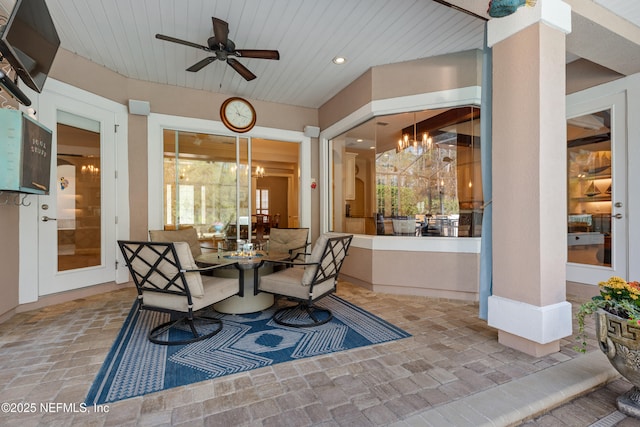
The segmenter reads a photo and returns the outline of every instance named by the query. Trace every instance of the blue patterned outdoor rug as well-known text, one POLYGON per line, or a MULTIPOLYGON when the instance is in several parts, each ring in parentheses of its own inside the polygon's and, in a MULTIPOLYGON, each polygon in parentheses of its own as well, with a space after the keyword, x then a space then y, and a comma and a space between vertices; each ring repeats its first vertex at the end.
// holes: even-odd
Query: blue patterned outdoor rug
POLYGON ((88 405, 103 404, 192 383, 293 360, 345 350, 410 337, 408 333, 336 296, 331 295, 322 299, 317 305, 330 309, 335 317, 325 325, 311 328, 292 328, 278 325, 270 319, 278 304, 262 312, 243 315, 224 315, 212 311, 209 315, 223 319, 223 329, 211 338, 185 346, 164 346, 151 343, 147 338, 148 331, 154 326, 168 320, 168 314, 146 311, 138 311, 135 303, 84 401, 88 405))

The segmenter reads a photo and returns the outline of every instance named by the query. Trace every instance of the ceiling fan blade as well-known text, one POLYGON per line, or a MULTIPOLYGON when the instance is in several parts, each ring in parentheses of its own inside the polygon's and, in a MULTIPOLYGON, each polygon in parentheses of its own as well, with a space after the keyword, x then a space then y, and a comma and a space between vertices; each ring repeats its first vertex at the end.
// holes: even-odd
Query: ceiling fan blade
POLYGON ((195 72, 199 71, 200 70, 204 67, 217 59, 215 56, 211 56, 203 59, 190 67, 186 69, 186 71, 195 72))
POLYGON ((164 35, 160 34, 156 34, 156 38, 158 39, 167 41, 184 45, 207 51, 210 51, 209 47, 201 45, 187 41, 164 35))
POLYGON ((227 58, 227 61, 230 66, 244 78, 246 79, 244 80, 250 81, 256 78, 256 76, 249 70, 243 65, 233 58, 227 58))
POLYGON ((279 60, 280 58, 278 50, 266 50, 244 49, 238 49, 234 52, 240 57, 253 58, 266 59, 279 60))
POLYGON ((227 43, 229 30, 228 23, 220 19, 212 17, 214 36, 217 42, 221 44, 226 48, 227 43))

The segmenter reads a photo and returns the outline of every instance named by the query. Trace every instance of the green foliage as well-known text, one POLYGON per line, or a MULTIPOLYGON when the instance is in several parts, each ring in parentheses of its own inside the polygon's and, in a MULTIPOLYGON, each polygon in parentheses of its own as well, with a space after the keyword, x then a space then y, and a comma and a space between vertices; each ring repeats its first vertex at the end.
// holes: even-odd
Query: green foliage
POLYGON ((586 352, 587 338, 585 331, 585 320, 586 316, 593 315, 599 308, 619 317, 628 319, 628 323, 636 325, 640 323, 640 284, 637 282, 627 282, 623 279, 619 277, 614 276, 605 281, 599 283, 600 295, 594 297, 585 303, 581 304, 576 314, 576 318, 578 323, 578 331, 575 339, 580 343, 574 349, 582 353, 586 352))
MULTIPOLYGON (((376 184, 377 212, 384 212, 386 216, 405 215, 412 215, 426 213, 436 214, 441 212, 440 205, 440 199, 436 196, 431 201, 431 208, 429 212, 429 199, 423 194, 425 189, 412 186, 401 186, 382 184, 376 184), (418 211, 418 205, 422 202, 427 212, 418 211)), ((444 214, 454 214, 459 213, 459 206, 457 198, 444 195, 442 202, 444 206, 444 214)))

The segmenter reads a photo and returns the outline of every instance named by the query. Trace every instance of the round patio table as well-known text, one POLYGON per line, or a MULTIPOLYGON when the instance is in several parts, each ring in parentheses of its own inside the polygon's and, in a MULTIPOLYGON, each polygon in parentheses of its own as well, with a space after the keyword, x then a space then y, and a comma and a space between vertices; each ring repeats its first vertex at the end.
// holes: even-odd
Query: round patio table
POLYGON ((273 272, 273 261, 289 260, 289 253, 271 253, 263 251, 256 251, 252 256, 246 255, 240 255, 234 252, 206 253, 196 257, 197 264, 212 265, 228 264, 230 268, 218 268, 212 273, 217 277, 238 277, 240 289, 238 294, 212 305, 217 312, 228 314, 242 314, 258 312, 270 307, 275 303, 273 294, 258 291, 259 277, 273 272))

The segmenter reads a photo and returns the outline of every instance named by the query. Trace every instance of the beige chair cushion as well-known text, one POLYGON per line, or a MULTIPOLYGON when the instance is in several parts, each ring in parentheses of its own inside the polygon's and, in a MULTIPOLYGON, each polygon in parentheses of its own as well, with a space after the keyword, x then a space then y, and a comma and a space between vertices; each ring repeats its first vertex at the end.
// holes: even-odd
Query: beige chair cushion
MULTIPOLYGON (((195 262, 189 246, 186 242, 175 242, 174 245, 180 264, 183 269, 197 269, 198 267, 195 262)), ((192 297, 197 298, 203 298, 204 292, 201 273, 196 272, 186 272, 185 277, 192 297)), ((167 261, 162 261, 158 266, 158 270, 169 277, 173 277, 178 271, 174 265, 167 261)), ((151 248, 144 246, 140 252, 140 256, 153 265, 158 256, 151 248)), ((133 267, 135 271, 144 276, 151 268, 137 258, 133 260, 133 267)), ((164 281, 158 273, 153 273, 150 278, 151 283, 161 284, 164 281)))
MULTIPOLYGON (((239 283, 237 278, 221 278, 210 276, 202 276, 202 284, 205 292, 201 298, 193 298, 193 311, 197 311, 239 293, 239 283)), ((143 296, 143 300, 145 305, 173 310, 183 312, 188 312, 187 299, 183 296, 165 294, 154 292, 146 292, 143 296)))
MULTIPOLYGON (((261 276, 260 281, 259 289, 265 292, 295 297, 301 299, 309 299, 309 285, 302 286, 302 276, 307 273, 303 270, 298 268, 289 268, 269 275, 261 276)), ((313 299, 333 289, 334 283, 331 279, 313 287, 312 299, 313 299)))
POLYGON ((269 241, 269 252, 284 253, 288 253, 290 249, 301 248, 299 252, 304 252, 308 237, 308 228, 292 228, 286 229, 273 228, 270 230, 269 241))
POLYGON ((173 230, 150 230, 149 234, 151 242, 188 242, 193 258, 199 257, 202 253, 196 228, 185 228, 187 229, 173 230))

